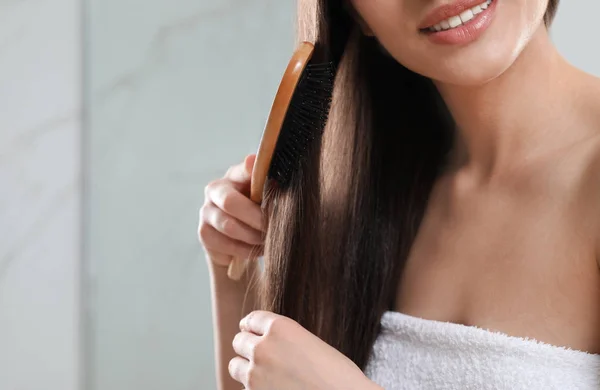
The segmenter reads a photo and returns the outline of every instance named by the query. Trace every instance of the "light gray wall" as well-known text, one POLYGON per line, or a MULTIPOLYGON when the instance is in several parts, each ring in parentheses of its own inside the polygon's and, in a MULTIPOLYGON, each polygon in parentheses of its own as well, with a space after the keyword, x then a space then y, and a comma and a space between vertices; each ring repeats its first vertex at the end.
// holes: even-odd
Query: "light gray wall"
POLYGON ((556 18, 552 26, 552 38, 558 48, 565 57, 572 63, 585 71, 595 75, 600 76, 600 53, 598 39, 600 35, 595 24, 595 16, 600 10, 600 2, 587 0, 561 0, 556 18))
MULTIPOLYGON (((203 186, 256 148, 280 76, 292 50, 295 1, 265 0, 244 1, 226 0, 88 0, 87 72, 89 123, 86 147, 88 151, 87 244, 86 268, 88 276, 89 332, 88 384, 92 390, 193 390, 214 388, 210 302, 207 271, 196 236, 197 212, 202 200, 203 186)), ((596 35, 595 11, 600 11, 600 2, 563 1, 553 34, 559 47, 575 64, 600 76, 600 59, 590 38, 596 35)))
POLYGON ((89 187, 86 267, 90 278, 88 301, 91 305, 89 381, 92 390, 193 390, 215 388, 212 352, 212 330, 207 270, 196 235, 198 210, 203 200, 203 187, 208 181, 224 174, 227 167, 253 151, 258 143, 279 79, 293 48, 293 1, 153 0, 89 0, 88 5, 87 76, 89 105, 88 168, 89 187))
POLYGON ((75 0, 0 1, 0 390, 78 390, 80 356, 79 349, 79 303, 80 219, 81 53, 80 2, 75 0))

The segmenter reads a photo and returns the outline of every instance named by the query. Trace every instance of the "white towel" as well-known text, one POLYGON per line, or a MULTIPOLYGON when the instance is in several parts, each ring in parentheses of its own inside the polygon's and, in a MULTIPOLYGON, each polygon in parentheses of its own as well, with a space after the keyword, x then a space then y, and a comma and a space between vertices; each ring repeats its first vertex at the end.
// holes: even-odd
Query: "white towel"
POLYGON ((472 326, 418 318, 397 312, 384 312, 381 322, 382 331, 373 348, 373 353, 365 370, 366 375, 386 390, 435 390, 439 389, 460 390, 514 390, 555 389, 600 390, 600 355, 547 344, 535 340, 511 336, 472 326))

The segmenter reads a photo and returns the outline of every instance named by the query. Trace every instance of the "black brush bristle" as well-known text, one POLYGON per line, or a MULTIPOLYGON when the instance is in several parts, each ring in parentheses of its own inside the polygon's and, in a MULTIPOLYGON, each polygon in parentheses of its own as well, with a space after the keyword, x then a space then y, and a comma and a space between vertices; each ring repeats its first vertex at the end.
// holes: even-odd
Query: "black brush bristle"
POLYGON ((335 73, 333 63, 322 63, 314 64, 309 62, 302 74, 294 92, 279 135, 269 170, 268 177, 277 181, 280 186, 287 186, 294 172, 298 170, 302 161, 306 156, 314 140, 321 137, 327 121, 331 105, 335 73))

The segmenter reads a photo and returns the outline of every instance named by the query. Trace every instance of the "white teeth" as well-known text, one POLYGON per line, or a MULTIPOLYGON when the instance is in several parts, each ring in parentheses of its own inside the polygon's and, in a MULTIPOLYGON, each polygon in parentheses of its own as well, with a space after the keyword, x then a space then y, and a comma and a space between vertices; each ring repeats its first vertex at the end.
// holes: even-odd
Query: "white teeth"
POLYGON ((449 23, 451 28, 454 28, 462 24, 462 22, 459 16, 454 16, 449 19, 449 23))
POLYGON ((473 19, 477 15, 484 11, 491 4, 492 0, 487 0, 482 3, 474 7, 463 12, 459 15, 454 16, 447 19, 429 28, 430 31, 435 32, 448 29, 455 28, 473 19))
POLYGON ((469 9, 461 13, 459 16, 462 22, 465 23, 474 18, 474 16, 473 12, 469 9))

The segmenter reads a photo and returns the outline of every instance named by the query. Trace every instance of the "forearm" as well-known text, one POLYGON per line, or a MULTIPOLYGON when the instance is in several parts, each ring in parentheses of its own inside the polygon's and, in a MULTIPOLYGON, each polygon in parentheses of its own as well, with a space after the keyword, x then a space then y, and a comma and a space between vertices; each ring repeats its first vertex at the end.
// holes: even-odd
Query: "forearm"
POLYGON ((229 361, 236 356, 232 346, 233 337, 239 332, 239 321, 253 309, 255 294, 251 291, 247 293, 248 280, 233 281, 228 277, 224 268, 212 267, 211 272, 211 285, 214 339, 215 359, 217 379, 217 389, 222 390, 239 390, 241 384, 231 378, 228 371, 229 361))

